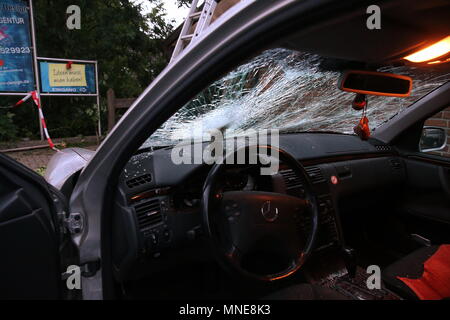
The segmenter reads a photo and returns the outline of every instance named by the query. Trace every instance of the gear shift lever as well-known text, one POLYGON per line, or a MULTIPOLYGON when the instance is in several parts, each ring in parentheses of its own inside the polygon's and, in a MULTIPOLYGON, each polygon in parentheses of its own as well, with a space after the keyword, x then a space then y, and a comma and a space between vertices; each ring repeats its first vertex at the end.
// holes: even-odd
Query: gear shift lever
POLYGON ((356 253, 354 249, 349 247, 344 246, 342 249, 344 262, 348 273, 351 278, 354 278, 356 274, 357 265, 356 260, 356 253))

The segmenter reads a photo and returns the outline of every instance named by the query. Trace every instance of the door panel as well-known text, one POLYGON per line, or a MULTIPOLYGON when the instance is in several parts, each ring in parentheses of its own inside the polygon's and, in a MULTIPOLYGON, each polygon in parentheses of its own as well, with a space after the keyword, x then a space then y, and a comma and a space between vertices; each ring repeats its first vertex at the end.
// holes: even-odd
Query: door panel
POLYGON ((56 228, 56 214, 50 192, 44 179, 32 171, 0 153, 0 289, 0 299, 56 299, 61 297, 60 279, 61 275, 59 260, 59 251, 58 228, 56 228))
POLYGON ((450 196, 447 187, 450 182, 450 175, 446 174, 449 170, 446 166, 435 163, 426 158, 415 157, 415 159, 405 159, 407 171, 407 182, 401 208, 402 213, 405 215, 405 222, 410 233, 415 233, 430 239, 434 244, 446 243, 450 243, 450 196))

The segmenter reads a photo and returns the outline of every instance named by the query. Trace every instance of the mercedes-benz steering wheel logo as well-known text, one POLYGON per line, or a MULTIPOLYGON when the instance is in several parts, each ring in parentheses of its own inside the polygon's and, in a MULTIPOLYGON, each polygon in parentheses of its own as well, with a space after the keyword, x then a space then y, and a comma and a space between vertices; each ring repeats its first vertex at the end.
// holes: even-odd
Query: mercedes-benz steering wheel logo
POLYGON ((275 221, 278 217, 279 213, 278 208, 272 206, 270 200, 264 202, 261 208, 261 212, 266 221, 271 222, 275 221))

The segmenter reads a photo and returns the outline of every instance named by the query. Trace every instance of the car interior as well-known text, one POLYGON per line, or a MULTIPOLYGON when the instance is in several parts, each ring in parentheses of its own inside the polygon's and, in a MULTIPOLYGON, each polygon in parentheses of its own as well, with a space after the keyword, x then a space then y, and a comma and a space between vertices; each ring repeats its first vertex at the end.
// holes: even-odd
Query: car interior
MULTIPOLYGON (((419 249, 429 253, 435 251, 438 244, 448 243, 449 197, 445 186, 448 182, 449 166, 403 156, 397 147, 372 139, 363 142, 358 137, 350 135, 298 133, 280 137, 280 146, 304 164, 318 201, 319 211, 319 227, 314 250, 301 271, 285 280, 285 285, 296 283, 310 283, 335 288, 354 298, 372 299, 405 297, 402 292, 394 294, 396 287, 372 292, 366 288, 367 265, 379 265, 382 270, 412 252, 419 249), (332 177, 337 177, 338 184, 331 183, 332 177)), ((138 161, 130 161, 120 187, 121 191, 115 202, 114 224, 117 236, 113 238, 115 251, 115 271, 123 286, 124 294, 135 297, 162 298, 191 298, 195 291, 201 298, 214 297, 265 295, 275 289, 271 286, 262 288, 255 283, 251 285, 228 276, 208 253, 202 228, 201 203, 204 183, 210 168, 204 165, 177 166, 168 161, 170 150, 145 151, 135 156, 138 161), (145 290, 150 283, 153 290, 145 290)), ((273 176, 260 176, 255 168, 230 168, 220 181, 222 191, 251 190, 285 193, 291 195, 305 194, 301 178, 288 166, 273 176)), ((264 245, 268 252, 254 252, 247 266, 262 274, 278 267, 282 259, 277 256, 279 247, 272 243, 264 245)), ((298 228, 308 228, 310 222, 300 219, 298 228)))
MULTIPOLYGON (((431 64, 414 64, 402 58, 450 35, 448 21, 450 6, 448 1, 431 0, 414 7, 397 0, 383 7, 382 29, 374 32, 360 26, 366 12, 350 12, 293 33, 257 52, 249 59, 234 66, 242 66, 272 50, 289 50, 289 54, 319 55, 324 72, 342 75, 344 70, 397 71, 407 67, 412 80, 412 98, 389 98, 391 102, 367 93, 368 117, 374 127, 369 138, 352 132, 362 113, 351 109, 356 93, 339 91, 336 76, 332 83, 339 95, 344 94, 346 103, 330 95, 345 114, 335 122, 332 114, 325 114, 331 123, 321 130, 279 131, 280 170, 274 175, 260 175, 261 162, 253 165, 175 164, 171 159, 174 145, 145 143, 129 160, 120 176, 118 186, 110 187, 112 204, 111 257, 113 285, 116 299, 209 299, 367 300, 440 299, 449 297, 450 239, 450 65, 448 54, 431 64), (367 284, 372 272, 367 271, 370 266, 377 266, 381 273, 381 287, 371 290, 367 284), (272 223, 263 213, 272 202, 278 207, 272 223), (385 102, 391 106, 402 104, 401 108, 383 108, 385 102), (423 271, 437 272, 434 278, 423 271), (347 132, 336 129, 338 125, 346 128, 347 132), (386 131, 391 138, 386 142, 386 131)), ((55 219, 42 218, 53 215, 52 208, 41 205, 53 199, 24 199, 35 192, 28 182, 34 179, 29 172, 19 180, 16 166, 2 155, 1 175, 9 178, 0 187, 0 243, 6 243, 16 231, 28 227, 33 239, 46 239, 42 242, 19 239, 15 245, 37 255, 49 257, 41 266, 42 279, 61 263, 55 256, 49 229, 57 229, 55 219)), ((23 265, 38 258, 12 250, 7 254, 21 260, 23 265)), ((78 173, 61 190, 69 199, 78 173)), ((201 151, 207 146, 207 142, 197 142, 201 151)), ((2 265, 0 270, 8 271, 16 267, 2 265)), ((66 250, 74 250, 69 243, 62 243, 66 250)), ((318 99, 325 96, 328 89, 320 92, 318 99)), ((306 97, 304 108, 309 108, 306 97)))
MULTIPOLYGON (((125 298, 226 298, 319 299, 361 299, 365 300, 418 299, 418 294, 398 278, 405 277, 419 278, 423 272, 423 265, 433 254, 446 248, 450 236, 449 158, 437 151, 421 152, 420 142, 425 125, 449 110, 448 87, 431 93, 445 96, 441 109, 426 116, 418 113, 407 128, 388 143, 373 137, 363 141, 358 136, 319 132, 280 134, 280 148, 302 163, 305 169, 306 177, 291 163, 283 162, 280 172, 272 176, 259 176, 255 167, 228 166, 218 179, 213 192, 247 191, 274 192, 307 198, 309 192, 317 197, 318 213, 317 236, 309 257, 298 271, 279 281, 260 281, 226 265, 208 245, 212 231, 205 230, 205 194, 213 171, 209 165, 175 165, 168 161, 172 148, 144 148, 127 164, 116 202, 115 225, 121 237, 114 237, 114 268, 125 298), (368 289, 366 282, 369 275, 366 271, 370 265, 378 265, 382 271, 382 287, 376 291, 368 289), (159 212, 147 218, 145 212, 159 212)), ((392 5, 384 14, 383 29, 374 33, 356 26, 362 22, 357 14, 337 19, 319 27, 304 30, 281 42, 281 47, 333 57, 349 67, 364 67, 374 70, 387 65, 400 66, 400 59, 422 33, 424 39, 439 39, 449 31, 445 16, 448 12, 448 4, 437 1, 409 9, 408 14, 401 13, 404 7, 392 5), (340 40, 351 34, 344 46, 340 40)), ((240 264, 257 275, 271 274, 283 269, 282 245, 275 236, 257 242, 240 264)), ((420 66, 424 73, 439 72, 442 85, 449 80, 449 65, 420 66)), ((301 216, 295 223, 306 236, 314 227, 313 218, 301 216)), ((444 289, 432 289, 445 297, 448 280, 439 283, 444 289)), ((257 203, 248 212, 260 209, 257 203)), ((431 108, 426 102, 420 108, 431 108)))

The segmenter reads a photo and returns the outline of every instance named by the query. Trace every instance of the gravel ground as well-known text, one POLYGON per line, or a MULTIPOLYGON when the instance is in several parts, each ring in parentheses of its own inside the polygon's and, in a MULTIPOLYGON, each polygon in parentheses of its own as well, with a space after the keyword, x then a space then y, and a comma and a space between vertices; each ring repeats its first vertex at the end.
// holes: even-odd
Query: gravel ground
MULTIPOLYGON (((23 151, 16 151, 12 152, 7 150, 26 147, 46 145, 46 141, 35 140, 31 140, 27 141, 21 141, 13 143, 0 143, 0 151, 6 155, 11 157, 32 169, 43 175, 48 162, 55 152, 55 151, 49 148, 45 148, 23 151)), ((54 139, 54 142, 60 150, 69 147, 79 147, 92 150, 96 150, 98 143, 97 137, 93 136, 94 137, 77 137, 54 139)))

